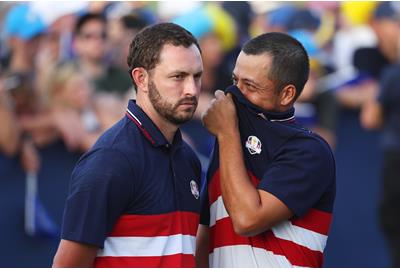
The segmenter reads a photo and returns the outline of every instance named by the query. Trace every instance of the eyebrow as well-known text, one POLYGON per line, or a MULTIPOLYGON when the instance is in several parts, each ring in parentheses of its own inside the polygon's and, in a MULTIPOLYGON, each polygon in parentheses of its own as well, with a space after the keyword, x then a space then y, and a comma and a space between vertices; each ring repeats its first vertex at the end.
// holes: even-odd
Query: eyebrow
MULTIPOLYGON (((248 82, 255 85, 256 87, 261 88, 263 87, 254 81, 250 79, 246 78, 242 78, 242 80, 245 80, 243 81, 248 82)), ((232 77, 237 79, 238 76, 234 73, 232 73, 232 77)))
MULTIPOLYGON (((174 70, 176 71, 172 71, 168 73, 168 76, 179 75, 177 74, 187 76, 193 74, 191 73, 186 71, 174 70)), ((195 73, 194 72, 194 76, 201 76, 203 73, 202 69, 201 71, 199 71, 195 73)))

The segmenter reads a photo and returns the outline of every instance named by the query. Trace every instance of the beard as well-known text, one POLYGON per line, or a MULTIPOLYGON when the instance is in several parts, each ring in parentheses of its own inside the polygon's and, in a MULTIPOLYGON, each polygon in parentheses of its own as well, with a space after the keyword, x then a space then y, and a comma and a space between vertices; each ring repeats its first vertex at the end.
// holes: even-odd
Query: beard
POLYGON ((169 102, 164 98, 160 94, 156 86, 153 81, 149 81, 149 98, 154 108, 160 115, 171 123, 176 125, 180 125, 192 119, 194 113, 197 107, 197 98, 193 96, 184 98, 179 100, 174 104, 169 102), (183 110, 179 111, 179 106, 186 103, 193 103, 194 105, 193 107, 183 110))

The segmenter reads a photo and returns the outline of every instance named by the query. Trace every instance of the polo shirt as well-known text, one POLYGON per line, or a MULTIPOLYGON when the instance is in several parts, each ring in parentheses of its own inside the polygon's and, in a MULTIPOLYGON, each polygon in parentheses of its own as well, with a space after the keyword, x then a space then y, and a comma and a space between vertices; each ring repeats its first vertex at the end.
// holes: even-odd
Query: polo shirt
POLYGON ((199 192, 201 165, 191 148, 183 141, 179 129, 176 133, 171 145, 150 119, 132 99, 129 103, 125 117, 104 133, 90 150, 81 157, 72 174, 69 193, 64 212, 61 238, 64 239, 99 246, 100 247, 95 263, 95 267, 195 267, 195 238, 199 221, 200 204, 199 199, 199 192))
POLYGON ((210 240, 209 257, 210 267, 322 267, 323 251, 325 246, 330 225, 335 194, 335 164, 333 155, 327 143, 320 137, 296 124, 294 117, 294 109, 281 113, 275 113, 267 112, 250 103, 242 94, 238 88, 233 86, 226 90, 233 95, 238 117, 239 128, 245 165, 253 185, 258 189, 266 191, 272 194, 285 204, 294 214, 293 218, 283 221, 266 231, 252 237, 243 237, 235 233, 231 220, 225 208, 221 194, 220 181, 218 143, 216 143, 209 168, 207 173, 208 191, 202 195, 202 210, 201 223, 210 226, 210 240))

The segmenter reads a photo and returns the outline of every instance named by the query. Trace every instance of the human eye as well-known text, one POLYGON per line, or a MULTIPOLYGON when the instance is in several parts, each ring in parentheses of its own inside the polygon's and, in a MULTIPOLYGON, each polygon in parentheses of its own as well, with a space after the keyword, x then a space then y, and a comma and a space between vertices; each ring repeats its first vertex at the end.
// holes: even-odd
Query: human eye
POLYGON ((234 76, 232 76, 232 81, 233 85, 237 85, 238 81, 236 77, 234 76))
POLYGON ((202 76, 202 73, 198 73, 194 75, 194 79, 197 81, 200 81, 202 76))
POLYGON ((183 79, 185 77, 181 74, 176 74, 171 77, 173 78, 179 80, 183 79))

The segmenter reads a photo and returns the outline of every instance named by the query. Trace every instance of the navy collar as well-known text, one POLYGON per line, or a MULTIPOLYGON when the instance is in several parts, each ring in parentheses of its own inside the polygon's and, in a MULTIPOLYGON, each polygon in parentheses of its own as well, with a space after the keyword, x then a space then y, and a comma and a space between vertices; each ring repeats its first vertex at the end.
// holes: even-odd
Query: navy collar
MULTIPOLYGON (((168 148, 171 146, 159 129, 144 111, 136 104, 136 100, 130 99, 128 105, 126 112, 126 116, 133 122, 134 122, 139 129, 146 138, 151 142, 153 146, 165 146, 168 148)), ((173 145, 180 145, 182 141, 181 131, 178 129, 174 137, 173 141, 173 145)))
POLYGON ((294 122, 295 120, 294 114, 295 110, 293 107, 290 109, 286 111, 282 112, 274 112, 265 110, 253 104, 249 101, 246 98, 242 93, 238 87, 234 86, 229 86, 225 91, 226 93, 230 93, 235 97, 238 102, 246 106, 249 110, 250 111, 256 114, 265 119, 275 122, 294 122))

